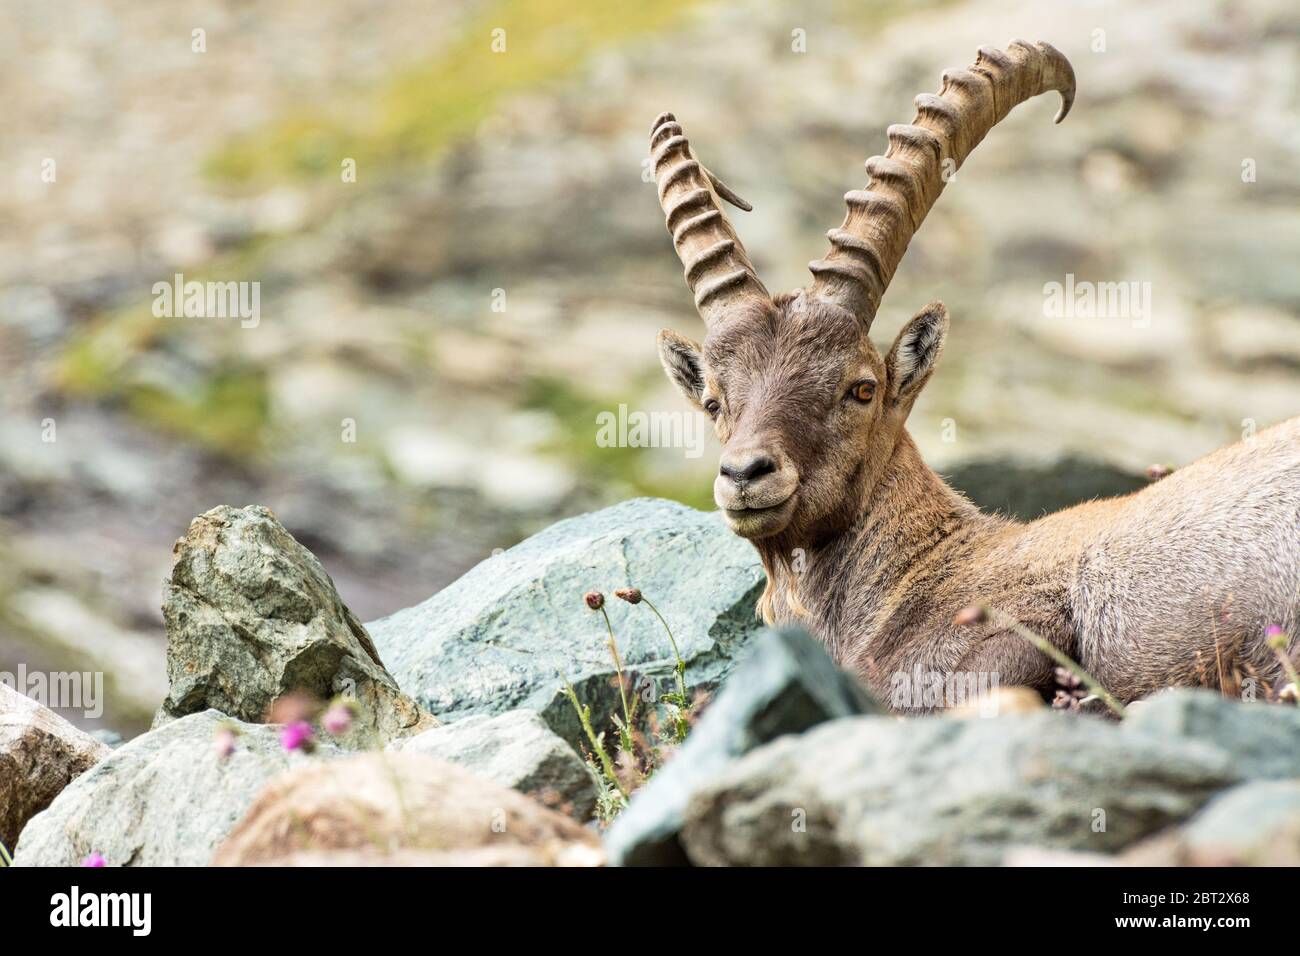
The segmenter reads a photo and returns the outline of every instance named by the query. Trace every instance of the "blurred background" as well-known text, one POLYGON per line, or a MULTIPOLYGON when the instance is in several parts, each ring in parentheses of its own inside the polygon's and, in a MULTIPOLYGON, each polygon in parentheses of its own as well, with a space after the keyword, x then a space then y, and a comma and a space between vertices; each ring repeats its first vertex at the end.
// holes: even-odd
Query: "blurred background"
POLYGON ((1016 36, 1051 41, 1074 62, 1080 91, 1072 115, 1054 128, 1055 94, 1022 105, 973 154, 913 242, 876 325, 882 345, 929 298, 947 302, 954 325, 940 370, 913 414, 911 429, 931 462, 983 504, 1024 514, 1137 485, 1147 464, 1180 464, 1298 411, 1300 372, 1300 8, 1292 0, 1038 3, 813 0, 797 12, 774 0, 478 0, 283 0, 279 2, 18 0, 0 4, 0 162, 7 188, 0 190, 0 669, 105 671, 108 726, 128 736, 144 729, 166 689, 159 595, 173 543, 194 516, 218 504, 267 504, 321 560, 364 621, 418 602, 485 557, 558 518, 643 493, 708 507, 717 451, 711 434, 700 458, 678 449, 599 448, 595 438, 601 410, 684 410, 659 371, 653 337, 661 326, 702 335, 643 162, 652 118, 675 110, 700 157, 756 208, 732 216, 770 290, 797 288, 843 214, 842 193, 864 184, 863 160, 884 150, 887 125, 911 120, 913 95, 937 89, 940 73, 1016 36), (178 273, 187 280, 260 282, 260 322, 154 316, 152 286, 178 273), (1150 321, 1047 317, 1043 285, 1077 280, 1151 283, 1150 321))

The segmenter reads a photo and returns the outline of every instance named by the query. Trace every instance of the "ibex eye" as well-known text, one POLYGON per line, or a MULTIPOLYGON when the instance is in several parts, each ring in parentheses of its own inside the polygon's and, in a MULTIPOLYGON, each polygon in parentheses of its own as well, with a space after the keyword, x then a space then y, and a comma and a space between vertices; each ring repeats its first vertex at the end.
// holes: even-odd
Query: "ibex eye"
POLYGON ((720 405, 718 401, 714 399, 709 399, 704 404, 704 410, 711 416, 716 416, 720 409, 720 405))
POLYGON ((857 401, 865 404, 871 401, 874 396, 876 385, 874 381, 867 380, 855 384, 851 389, 849 395, 857 401))

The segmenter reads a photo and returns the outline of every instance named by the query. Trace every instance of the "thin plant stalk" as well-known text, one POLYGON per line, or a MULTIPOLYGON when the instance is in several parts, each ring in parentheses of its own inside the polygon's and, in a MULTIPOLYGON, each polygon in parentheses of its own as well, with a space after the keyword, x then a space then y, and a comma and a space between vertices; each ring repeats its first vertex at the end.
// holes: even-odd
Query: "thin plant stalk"
POLYGON ((1115 714, 1122 718, 1127 716, 1127 710, 1096 679, 1071 658, 1052 644, 1048 640, 1026 627, 1013 617, 995 609, 982 605, 983 611, 1024 639, 1051 658, 1059 665, 1072 673, 1115 714))
POLYGON ((583 729, 606 776, 625 798, 629 796, 615 771, 612 762, 601 741, 591 726, 589 709, 580 703, 571 684, 566 682, 564 686, 564 691, 577 713, 583 729))
POLYGON ((686 690, 684 676, 686 665, 683 659, 670 627, 663 616, 652 602, 642 594, 641 599, 659 619, 667 634, 675 657, 675 669, 678 692, 684 704, 686 700, 686 690))
POLYGON ((1283 667, 1288 677, 1288 681, 1300 689, 1300 673, 1298 673, 1294 663, 1288 655, 1280 650, 1276 650, 1275 653, 1283 667))
POLYGON ((620 735, 624 750, 631 752, 633 748, 631 737, 631 731, 633 716, 628 703, 621 659, 617 648, 616 641, 609 616, 603 605, 599 608, 606 623, 609 636, 608 646, 616 668, 616 672, 624 719, 624 726, 620 728, 620 735))
POLYGON ((1268 643, 1274 652, 1286 674, 1289 681, 1300 690, 1300 676, 1294 662, 1286 651, 1289 640, 1286 634, 1278 628, 1276 633, 1269 636, 1268 643))
POLYGON ((12 858, 7 849, 2 841, 0 841, 0 868, 10 867, 14 864, 12 858))

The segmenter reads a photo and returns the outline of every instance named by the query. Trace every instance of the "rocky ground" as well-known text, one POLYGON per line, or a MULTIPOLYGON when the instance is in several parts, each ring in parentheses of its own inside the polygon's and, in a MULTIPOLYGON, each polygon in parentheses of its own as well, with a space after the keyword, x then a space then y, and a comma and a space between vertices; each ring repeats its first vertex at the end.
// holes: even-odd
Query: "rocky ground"
POLYGON ((997 688, 972 706, 930 716, 893 716, 801 629, 764 630, 753 625, 754 568, 726 556, 734 541, 717 518, 660 500, 641 499, 561 523, 505 553, 419 606, 365 627, 356 622, 313 557, 264 508, 217 509, 194 520, 178 552, 167 603, 169 694, 152 730, 111 750, 19 694, 0 688, 0 834, 19 866, 316 865, 1300 865, 1300 712, 1294 704, 1236 701, 1209 690, 1170 690, 1130 704, 1123 721, 1049 707, 1023 688, 997 688), (673 647, 645 602, 652 597, 676 636, 691 702, 685 742, 674 737, 664 707, 675 684, 673 647), (656 741, 649 773, 615 740, 619 673, 643 706, 631 725, 639 739, 656 741), (592 609, 582 592, 641 584, 641 600, 592 609))
POLYGON ((737 223, 770 288, 798 285, 889 124, 908 120, 912 95, 936 88, 940 72, 1016 35, 1053 42, 1075 62, 1080 95, 1066 123, 1051 127, 1052 102, 1024 105, 976 151, 914 242, 880 316, 882 338, 931 297, 943 297, 955 318, 949 349, 912 422, 923 450, 985 504, 1027 512, 1128 487, 1147 463, 1181 463, 1294 412, 1300 357, 1300 214, 1297 180, 1300 12, 1282 0, 1164 4, 872 3, 663 2, 629 12, 593 2, 309 3, 137 2, 110 15, 81 0, 0 11, 0 82, 11 94, 0 155, 14 188, 0 192, 0 634, 0 669, 104 671, 108 709, 93 725, 138 734, 167 691, 159 594, 171 544, 193 516, 219 504, 266 503, 322 561, 361 620, 407 608, 553 519, 647 492, 704 505, 716 450, 599 448, 594 416, 615 409, 682 410, 657 369, 652 335, 664 325, 699 334, 642 162, 650 119, 675 109, 705 160, 756 207, 737 223), (261 282, 260 324, 154 317, 151 286, 180 272, 191 278, 261 282), (1089 320, 1045 316, 1043 285, 1066 278, 1151 283, 1150 314, 1089 320), (506 52, 490 52, 496 28, 506 29, 506 52))

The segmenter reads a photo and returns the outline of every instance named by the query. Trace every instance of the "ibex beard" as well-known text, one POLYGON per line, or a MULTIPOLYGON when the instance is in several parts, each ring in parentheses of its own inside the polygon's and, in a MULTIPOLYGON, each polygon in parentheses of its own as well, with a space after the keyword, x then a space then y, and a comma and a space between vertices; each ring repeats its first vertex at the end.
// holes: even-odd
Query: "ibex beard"
POLYGON ((661 114, 651 130, 652 159, 667 224, 707 331, 702 345, 666 329, 659 336, 661 364, 686 398, 710 416, 723 449, 713 495, 731 529, 754 542, 769 578, 759 609, 768 621, 803 623, 886 700, 892 674, 997 673, 1003 686, 1020 684, 1049 695, 1054 685, 1053 661, 1006 627, 1007 617, 1036 631, 1090 670, 1113 695, 1127 702, 1167 686, 1256 681, 1264 690, 1282 671, 1263 634, 1272 623, 1295 635, 1300 609, 1300 419, 1293 419, 1220 451, 1131 496, 1087 503, 1025 524, 983 513, 926 466, 904 426, 909 412, 933 372, 950 325, 945 307, 933 301, 907 323, 883 357, 868 337, 872 319, 908 243, 948 180, 988 131, 1020 102, 1051 89, 1061 93, 1061 121, 1074 101, 1074 73, 1066 58, 1048 44, 1012 41, 1006 51, 984 48, 970 69, 945 72, 939 94, 919 96, 913 123, 889 128, 889 152, 866 161, 872 183, 846 195, 847 214, 824 258, 809 264, 815 279, 807 288, 773 296, 764 289, 720 201, 750 208, 698 161, 673 114, 661 114), (975 625, 959 627, 953 617, 974 603, 1003 612, 975 625))

